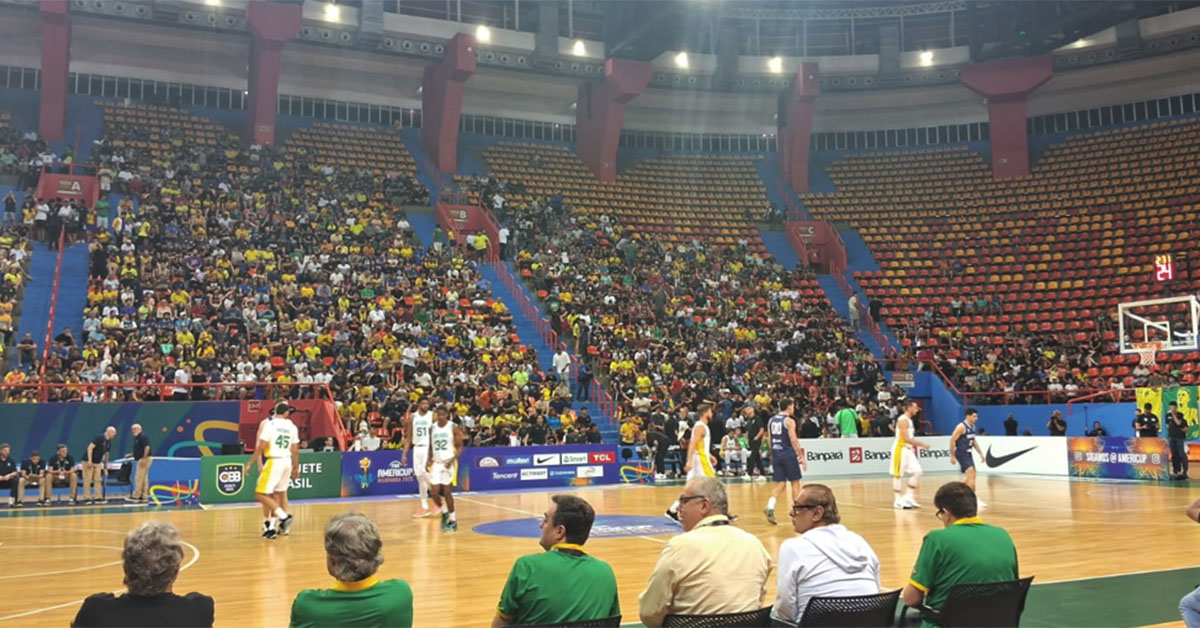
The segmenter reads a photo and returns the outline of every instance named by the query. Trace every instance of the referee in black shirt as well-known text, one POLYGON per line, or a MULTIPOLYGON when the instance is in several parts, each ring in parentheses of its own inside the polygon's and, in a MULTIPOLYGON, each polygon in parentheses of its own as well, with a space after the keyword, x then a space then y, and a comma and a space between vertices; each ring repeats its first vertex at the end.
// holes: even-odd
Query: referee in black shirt
POLYGON ((9 487, 12 502, 14 502, 13 507, 18 507, 19 480, 20 476, 17 467, 16 461, 10 455, 11 447, 7 442, 0 445, 0 490, 4 487, 9 487))
POLYGON ((98 502, 102 500, 102 493, 104 477, 107 473, 107 466, 111 445, 111 440, 116 436, 116 429, 110 425, 104 432, 89 443, 83 462, 83 469, 84 485, 83 490, 84 504, 91 504, 94 500, 98 502))
POLYGON ((1186 440, 1188 425, 1183 413, 1179 411, 1176 402, 1170 402, 1169 409, 1164 418, 1166 422, 1173 474, 1171 479, 1180 480, 1188 479, 1188 456, 1186 440))

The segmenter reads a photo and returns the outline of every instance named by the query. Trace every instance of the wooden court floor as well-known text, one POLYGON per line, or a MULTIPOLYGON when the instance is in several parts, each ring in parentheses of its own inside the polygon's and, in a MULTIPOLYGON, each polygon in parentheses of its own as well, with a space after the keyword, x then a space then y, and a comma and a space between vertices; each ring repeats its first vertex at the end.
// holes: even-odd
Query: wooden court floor
MULTIPOLYGON (((410 499, 295 504, 298 521, 289 537, 269 542, 259 537, 260 516, 257 506, 200 510, 109 508, 108 512, 0 511, 0 626, 59 626, 68 625, 86 594, 122 589, 120 550, 124 533, 148 517, 167 520, 179 527, 189 548, 175 592, 199 591, 215 597, 217 626, 286 626, 292 599, 300 589, 329 586, 322 544, 323 526, 334 513, 353 509, 367 513, 381 527, 386 561, 379 576, 405 578, 414 587, 416 626, 488 626, 507 572, 516 557, 539 550, 535 539, 505 538, 472 532, 473 525, 500 520, 540 517, 552 492, 465 495, 458 500, 459 533, 441 534, 436 519, 411 520, 416 502, 410 499)), ((983 518, 1010 531, 1018 548, 1022 575, 1035 575, 1039 585, 1185 568, 1196 565, 1200 528, 1182 515, 1195 494, 1191 487, 984 476, 979 492, 990 505, 983 518)), ((897 588, 905 583, 925 532, 940 526, 931 508, 934 489, 954 476, 928 475, 918 498, 926 507, 911 511, 892 510, 889 478, 826 479, 838 498, 844 524, 865 536, 881 559, 884 587, 897 588)), ((592 539, 587 550, 612 564, 618 578, 624 622, 637 622, 637 599, 667 536, 592 539)), ((599 514, 660 515, 681 489, 676 485, 573 489, 591 502, 599 514)), ((737 523, 758 536, 773 555, 792 532, 786 519, 771 527, 760 513, 772 487, 768 483, 730 483, 731 509, 742 517, 737 523)), ((1134 613, 1126 625, 1170 622, 1178 616, 1159 608, 1139 615, 1137 590, 1115 601, 1134 613)), ((1192 585, 1177 591, 1166 591, 1164 599, 1177 601, 1192 585)), ((1080 617, 1080 625, 1097 625, 1097 619, 1080 617)), ((1042 625, 1074 624, 1068 618, 1042 625)), ((773 600, 773 581, 766 602, 773 600)))

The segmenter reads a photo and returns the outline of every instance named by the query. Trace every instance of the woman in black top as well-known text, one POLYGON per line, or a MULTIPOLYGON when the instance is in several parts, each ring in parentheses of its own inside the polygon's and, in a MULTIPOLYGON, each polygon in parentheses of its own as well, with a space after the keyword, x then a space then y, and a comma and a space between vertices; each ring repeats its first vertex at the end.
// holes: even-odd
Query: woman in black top
POLYGON ((193 592, 183 596, 174 594, 172 589, 181 567, 184 553, 178 530, 168 523, 149 521, 127 534, 122 555, 125 575, 124 582, 129 592, 119 597, 111 593, 98 593, 87 598, 72 623, 72 627, 212 627, 214 619, 214 603, 211 597, 193 592))

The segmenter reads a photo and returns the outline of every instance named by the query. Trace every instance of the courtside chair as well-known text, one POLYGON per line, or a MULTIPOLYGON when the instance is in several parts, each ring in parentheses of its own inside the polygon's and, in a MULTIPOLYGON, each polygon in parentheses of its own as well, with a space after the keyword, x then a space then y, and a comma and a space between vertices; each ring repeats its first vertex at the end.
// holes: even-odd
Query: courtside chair
POLYGON ((612 617, 566 623, 519 626, 516 628, 619 628, 622 616, 618 615, 612 617))
POLYGON ((710 615, 667 615, 664 619, 663 628, 764 628, 771 625, 770 611, 773 607, 769 606, 757 610, 739 613, 710 615))
POLYGON ((902 613, 901 625, 906 625, 910 608, 918 613, 920 618, 948 628, 968 627, 975 628, 1016 628, 1019 624, 1030 586, 1034 576, 1003 582, 972 584, 960 584, 953 587, 942 609, 938 610, 924 605, 918 608, 905 607, 902 613))
POLYGON ((896 612, 901 590, 897 590, 873 595, 811 598, 798 625, 802 627, 844 627, 865 628, 894 626, 896 622, 896 612))

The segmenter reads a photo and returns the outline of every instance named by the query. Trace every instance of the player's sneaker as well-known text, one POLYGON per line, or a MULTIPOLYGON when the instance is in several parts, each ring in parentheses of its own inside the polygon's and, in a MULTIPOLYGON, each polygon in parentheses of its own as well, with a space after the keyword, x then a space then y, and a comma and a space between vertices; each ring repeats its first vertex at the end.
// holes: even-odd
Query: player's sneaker
POLYGON ((904 499, 896 498, 893 503, 893 507, 896 509, 907 509, 911 508, 904 499))
POLYGON ((912 498, 908 498, 905 502, 905 507, 912 509, 920 508, 922 506, 912 498))
POLYGON ((273 539, 277 538, 278 534, 278 530, 270 525, 266 522, 264 522, 263 527, 262 537, 266 539, 273 539))
POLYGON ((458 529, 457 520, 448 521, 444 531, 451 532, 456 532, 458 529))
POLYGON ((674 512, 668 509, 665 513, 665 516, 675 523, 677 524, 681 524, 679 517, 677 512, 674 512))
POLYGON ((294 516, 289 514, 286 518, 279 520, 279 533, 286 536, 290 534, 290 528, 294 522, 294 516))
POLYGON ((764 509, 764 514, 771 525, 778 525, 777 522, 774 509, 769 507, 764 509))
POLYGON ((432 516, 436 511, 426 508, 419 508, 411 517, 415 519, 426 518, 432 516))

